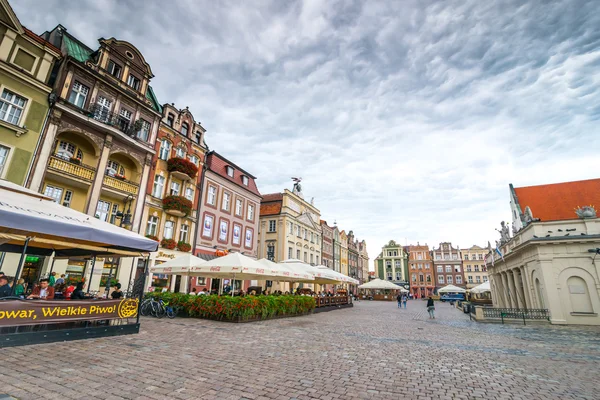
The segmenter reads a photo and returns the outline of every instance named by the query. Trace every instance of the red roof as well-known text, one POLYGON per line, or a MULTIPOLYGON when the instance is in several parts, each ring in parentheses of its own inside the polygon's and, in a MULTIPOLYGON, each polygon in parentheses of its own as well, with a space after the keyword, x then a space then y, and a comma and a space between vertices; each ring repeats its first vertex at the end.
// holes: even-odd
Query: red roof
POLYGON ((210 151, 206 157, 206 163, 209 170, 217 174, 223 178, 235 184, 240 187, 245 189, 258 196, 261 196, 256 185, 254 176, 244 171, 217 153, 210 151), (225 170, 228 165, 234 168, 234 176, 230 177, 225 170), (242 179, 243 174, 248 177, 248 186, 244 185, 242 179))
POLYGON ((271 202, 269 203, 261 203, 260 210, 260 216, 262 216, 277 215, 281 213, 282 206, 282 202, 271 202))
POLYGON ((587 180, 544 185, 514 188, 522 213, 528 205, 531 210, 534 218, 538 218, 542 221, 571 220, 578 218, 575 212, 576 207, 588 205, 600 206, 600 179, 587 180))
POLYGON ((274 193, 270 194, 267 194, 263 195, 262 202, 281 201, 283 200, 283 194, 281 193, 274 193))
POLYGON ((59 54, 61 54, 61 50, 49 42, 25 27, 23 27, 24 31, 25 34, 33 39, 39 43, 44 45, 45 46, 58 53, 59 54))

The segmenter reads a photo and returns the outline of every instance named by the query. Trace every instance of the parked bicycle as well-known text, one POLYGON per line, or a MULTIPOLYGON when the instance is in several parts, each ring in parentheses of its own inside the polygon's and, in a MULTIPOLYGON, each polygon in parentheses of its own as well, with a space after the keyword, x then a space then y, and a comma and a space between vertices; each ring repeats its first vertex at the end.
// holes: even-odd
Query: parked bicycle
POLYGON ((143 316, 153 316, 157 318, 162 318, 166 316, 171 319, 176 317, 177 310, 167 302, 161 299, 149 298, 143 301, 140 308, 140 314, 143 316))

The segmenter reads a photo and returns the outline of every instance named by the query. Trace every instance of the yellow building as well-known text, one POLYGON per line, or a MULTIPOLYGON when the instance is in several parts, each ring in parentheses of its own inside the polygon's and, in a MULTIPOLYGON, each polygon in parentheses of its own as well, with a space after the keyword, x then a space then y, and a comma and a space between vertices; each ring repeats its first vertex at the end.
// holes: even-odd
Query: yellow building
POLYGON ((349 277, 348 256, 348 236, 343 229, 340 233, 340 257, 341 273, 349 277))
POLYGON ((465 278, 466 287, 469 289, 488 281, 488 275, 485 263, 485 257, 488 252, 488 250, 475 245, 465 249, 461 249, 461 253, 463 260, 463 267, 465 278))
POLYGON ((265 194, 261 202, 258 244, 258 258, 267 258, 276 262, 291 259, 297 259, 313 265, 319 265, 321 261, 321 242, 322 238, 320 222, 320 211, 312 204, 304 199, 301 191, 296 189, 292 192, 286 189, 283 193, 265 194))

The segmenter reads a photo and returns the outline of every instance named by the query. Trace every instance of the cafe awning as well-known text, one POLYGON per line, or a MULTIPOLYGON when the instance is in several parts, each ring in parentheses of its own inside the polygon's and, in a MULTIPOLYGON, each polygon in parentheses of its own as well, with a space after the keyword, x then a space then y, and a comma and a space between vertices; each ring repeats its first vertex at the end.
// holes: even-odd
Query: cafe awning
POLYGON ((438 293, 465 293, 466 291, 465 289, 452 285, 446 285, 438 290, 438 293))
POLYGON ((409 292, 402 287, 395 284, 394 283, 379 279, 374 279, 374 280, 358 286, 359 289, 375 289, 386 290, 384 289, 391 290, 398 290, 402 292, 409 292))
POLYGON ((94 217, 63 206, 38 193, 4 180, 0 180, 0 251, 21 252, 25 242, 29 237, 28 252, 41 255, 49 255, 54 251, 56 256, 72 256, 89 254, 108 255, 137 256, 157 250, 159 243, 135 233, 100 220, 94 217))

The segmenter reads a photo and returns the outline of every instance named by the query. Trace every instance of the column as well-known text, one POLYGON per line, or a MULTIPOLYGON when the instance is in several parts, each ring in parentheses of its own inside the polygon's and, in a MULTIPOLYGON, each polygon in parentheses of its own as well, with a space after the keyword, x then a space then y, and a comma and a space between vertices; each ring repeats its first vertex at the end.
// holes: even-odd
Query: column
POLYGON ((534 288, 530 279, 530 274, 529 270, 526 265, 521 267, 522 269, 522 276, 525 286, 525 294, 530 308, 541 308, 537 304, 535 294, 533 291, 534 288))
POLYGON ((513 285, 515 289, 515 293, 514 295, 519 309, 524 308, 525 308, 525 303, 524 305, 523 297, 521 293, 520 280, 518 276, 517 269, 511 269, 511 272, 513 280, 513 285))
POLYGON ((174 293, 175 287, 177 275, 171 275, 170 288, 170 292, 174 293))
POLYGON ((4 35, 3 39, 0 44, 0 60, 6 62, 8 61, 8 57, 13 46, 15 40, 17 36, 17 32, 10 29, 7 29, 4 35))
POLYGON ((48 77, 48 73, 52 64, 53 58, 52 54, 46 53, 45 53, 40 63, 40 66, 37 73, 36 78, 37 79, 42 82, 46 82, 46 78, 48 77))
POLYGON ((134 213, 132 231, 136 232, 140 232, 141 224, 145 202, 145 198, 147 185, 150 173, 151 159, 149 153, 146 158, 141 179, 139 184, 140 186, 138 191, 137 200, 134 213))
POLYGON ((88 201, 86 209, 86 214, 94 216, 99 198, 101 193, 103 181, 105 174, 108 159, 110 154, 110 150, 112 146, 112 136, 107 135, 105 141, 98 164, 91 191, 88 201))
POLYGON ((530 309, 528 308, 533 308, 529 294, 525 273, 524 266, 520 266, 522 267, 519 267, 519 272, 521 287, 521 291, 525 305, 525 308, 530 309))
POLYGON ((501 273, 503 285, 503 294, 506 301, 505 300, 506 307, 511 308, 513 308, 513 305, 510 293, 510 285, 509 287, 507 276, 505 271, 501 273))
POLYGON ((513 278, 511 270, 507 270, 506 273, 508 286, 510 290, 509 296, 511 301, 512 308, 519 308, 519 304, 517 300, 517 297, 514 278, 513 278))
POLYGON ((182 293, 187 294, 188 292, 188 282, 190 278, 191 277, 185 276, 181 276, 180 287, 180 288, 179 292, 182 293))
POLYGON ((42 190, 43 179, 46 171, 49 157, 52 153, 57 132, 60 121, 61 112, 56 110, 50 114, 49 121, 44 138, 39 149, 39 153, 33 161, 32 174, 30 182, 28 186, 31 189, 38 192, 42 190))
POLYGON ((498 285, 497 275, 495 274, 491 274, 491 272, 488 276, 490 283, 492 302, 496 307, 503 308, 503 306, 501 303, 501 298, 498 293, 500 289, 498 285))

